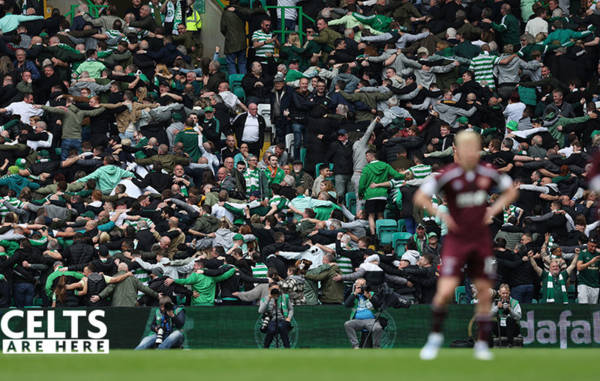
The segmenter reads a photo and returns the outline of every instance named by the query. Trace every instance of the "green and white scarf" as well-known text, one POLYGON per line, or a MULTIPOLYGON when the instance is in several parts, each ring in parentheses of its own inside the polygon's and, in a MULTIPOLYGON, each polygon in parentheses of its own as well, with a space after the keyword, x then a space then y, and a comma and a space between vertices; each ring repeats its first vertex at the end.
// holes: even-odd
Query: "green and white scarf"
MULTIPOLYGON (((552 275, 548 272, 545 279, 546 285, 546 291, 545 295, 546 303, 555 303, 554 284, 554 279, 552 275)), ((559 273, 558 278, 561 286, 562 298, 562 304, 568 304, 568 297, 566 287, 566 283, 561 273, 559 273)))

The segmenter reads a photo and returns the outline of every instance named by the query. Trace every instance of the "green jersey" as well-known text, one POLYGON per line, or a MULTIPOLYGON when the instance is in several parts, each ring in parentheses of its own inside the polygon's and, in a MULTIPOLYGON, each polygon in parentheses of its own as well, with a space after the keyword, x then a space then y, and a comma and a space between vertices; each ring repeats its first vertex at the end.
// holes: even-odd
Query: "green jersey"
MULTIPOLYGON (((599 271, 600 267, 599 262, 595 262, 583 270, 578 272, 578 283, 594 288, 600 288, 600 273, 599 271)), ((578 261, 582 261, 584 264, 588 262, 594 258, 594 257, 600 255, 597 253, 590 253, 587 249, 580 254, 578 261)))

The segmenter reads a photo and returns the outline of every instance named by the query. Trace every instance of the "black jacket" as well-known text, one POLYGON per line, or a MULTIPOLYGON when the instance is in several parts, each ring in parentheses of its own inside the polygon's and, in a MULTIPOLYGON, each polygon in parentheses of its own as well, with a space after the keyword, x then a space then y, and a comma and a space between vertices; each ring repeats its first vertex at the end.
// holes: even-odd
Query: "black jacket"
POLYGON ((334 173, 337 175, 351 175, 353 172, 353 150, 352 143, 348 140, 345 145, 341 141, 337 140, 330 145, 329 149, 329 153, 328 160, 334 164, 334 173))
MULTIPOLYGON (((242 143, 242 138, 248 113, 240 114, 233 122, 233 130, 235 134, 238 143, 242 143)), ((264 142, 264 136, 266 128, 266 123, 263 117, 257 114, 258 121, 259 125, 259 138, 258 142, 260 147, 262 147, 264 142)))

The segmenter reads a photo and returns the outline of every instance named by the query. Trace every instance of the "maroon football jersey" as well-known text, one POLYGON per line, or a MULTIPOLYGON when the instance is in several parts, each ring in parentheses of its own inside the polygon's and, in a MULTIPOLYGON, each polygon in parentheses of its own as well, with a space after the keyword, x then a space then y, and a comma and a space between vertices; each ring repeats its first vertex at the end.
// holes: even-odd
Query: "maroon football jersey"
POLYGON ((507 189, 513 184, 511 178, 498 172, 491 166, 480 164, 472 171, 466 171, 457 164, 450 164, 440 173, 429 177, 420 189, 429 196, 439 193, 445 193, 450 214, 458 226, 458 231, 449 233, 461 236, 467 236, 473 239, 477 239, 479 234, 485 233, 488 229, 484 221, 490 190, 496 185, 501 192, 507 189))
POLYGON ((590 174, 589 183, 590 189, 597 192, 600 191, 600 153, 597 153, 594 157, 592 161, 592 168, 590 174))

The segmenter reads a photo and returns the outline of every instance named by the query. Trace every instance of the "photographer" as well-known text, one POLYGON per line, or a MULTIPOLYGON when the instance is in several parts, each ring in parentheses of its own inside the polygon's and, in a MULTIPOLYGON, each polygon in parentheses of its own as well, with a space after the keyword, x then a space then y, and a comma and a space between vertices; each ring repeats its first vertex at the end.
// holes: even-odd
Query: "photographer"
POLYGON ((149 349, 155 347, 162 349, 178 348, 184 343, 184 336, 182 330, 185 323, 185 313, 183 308, 174 305, 169 297, 161 296, 159 300, 159 307, 155 313, 155 318, 151 325, 151 329, 154 333, 143 338, 139 345, 135 348, 136 350, 149 349))
POLYGON ((266 333, 264 344, 264 348, 269 348, 273 339, 276 335, 280 335, 284 347, 289 349, 290 345, 288 334, 292 327, 290 322, 293 316, 293 305, 290 300, 289 295, 282 294, 278 284, 274 283, 269 286, 269 295, 261 299, 258 312, 264 316, 262 331, 266 333))
POLYGON ((373 348, 378 348, 380 344, 380 339, 383 332, 383 327, 375 318, 375 308, 371 300, 375 293, 366 290, 367 281, 363 278, 359 278, 354 283, 352 292, 345 300, 345 306, 354 308, 350 319, 344 323, 344 328, 353 348, 358 350, 359 344, 356 331, 368 330, 372 338, 373 348))
POLYGON ((497 325, 494 326, 494 337, 506 337, 508 345, 512 346, 514 337, 519 335, 520 331, 520 326, 519 322, 522 315, 520 304, 517 300, 510 297, 510 288, 508 284, 505 283, 500 285, 498 292, 498 300, 493 305, 491 311, 492 315, 496 315, 498 320, 497 325))

